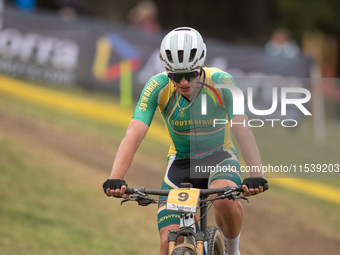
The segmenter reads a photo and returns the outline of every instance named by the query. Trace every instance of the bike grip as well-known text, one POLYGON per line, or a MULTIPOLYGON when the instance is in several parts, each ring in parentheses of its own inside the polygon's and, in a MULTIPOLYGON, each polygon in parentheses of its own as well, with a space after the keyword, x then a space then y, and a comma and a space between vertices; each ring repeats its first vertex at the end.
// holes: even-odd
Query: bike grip
POLYGON ((270 189, 269 188, 268 183, 265 183, 263 186, 263 191, 270 189))
POLYGON ((236 191, 241 192, 243 192, 242 185, 240 185, 236 187, 236 191))
POLYGON ((125 192, 125 194, 133 194, 134 192, 134 188, 128 187, 125 192))

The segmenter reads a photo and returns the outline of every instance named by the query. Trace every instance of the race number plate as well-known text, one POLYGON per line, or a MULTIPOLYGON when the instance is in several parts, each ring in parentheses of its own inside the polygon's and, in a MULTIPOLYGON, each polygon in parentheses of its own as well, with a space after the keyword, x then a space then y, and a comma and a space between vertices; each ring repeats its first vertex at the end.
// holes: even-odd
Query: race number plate
POLYGON ((200 190, 198 189, 172 189, 174 190, 170 190, 168 197, 167 204, 167 210, 186 212, 196 213, 198 201, 199 199, 200 190))

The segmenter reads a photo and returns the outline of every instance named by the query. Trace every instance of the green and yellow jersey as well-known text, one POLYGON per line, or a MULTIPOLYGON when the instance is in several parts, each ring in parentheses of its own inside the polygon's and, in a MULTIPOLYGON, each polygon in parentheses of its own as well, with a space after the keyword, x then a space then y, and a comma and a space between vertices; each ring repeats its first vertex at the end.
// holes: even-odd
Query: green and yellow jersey
POLYGON ((229 120, 233 118, 233 97, 230 91, 224 88, 215 88, 215 84, 227 84, 237 86, 236 82, 231 75, 216 68, 203 68, 203 78, 198 87, 199 91, 197 97, 190 101, 179 93, 165 72, 151 77, 145 86, 141 94, 139 101, 136 106, 133 118, 150 126, 157 106, 160 112, 171 140, 169 152, 169 156, 175 155, 175 159, 203 158, 215 152, 224 150, 223 148, 234 148, 230 133, 230 125, 229 120), (225 125, 214 125, 214 119, 224 119, 229 122, 225 125), (202 114, 202 97, 206 101, 207 114, 202 114))

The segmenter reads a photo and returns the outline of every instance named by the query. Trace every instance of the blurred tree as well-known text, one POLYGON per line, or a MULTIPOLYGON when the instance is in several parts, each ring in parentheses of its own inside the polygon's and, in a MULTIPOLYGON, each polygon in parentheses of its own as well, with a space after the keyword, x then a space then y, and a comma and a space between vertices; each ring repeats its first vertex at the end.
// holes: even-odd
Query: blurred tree
MULTIPOLYGON (((328 49, 330 55, 337 55, 337 62, 339 62, 340 56, 340 50, 336 50, 340 48, 339 41, 340 43, 340 0, 334 0, 321 1, 317 0, 276 0, 272 10, 273 18, 272 29, 279 27, 284 27, 290 30, 293 38, 301 42, 306 33, 315 32, 317 33, 321 32, 327 36, 328 35, 333 40, 337 41, 337 45, 332 46, 335 50, 330 52, 328 49)), ((335 70, 337 77, 340 73, 340 64, 334 64, 335 70)))
MULTIPOLYGON (((53 9, 57 9, 57 6, 55 1, 54 0, 50 1, 40 0, 36 0, 37 6, 40 8, 53 9)), ((7 1, 10 2, 10 1, 11 0, 7 1)))
POLYGON ((275 0, 273 26, 278 27, 284 27, 290 30, 294 38, 300 41, 305 31, 319 30, 325 33, 340 35, 340 0, 329 0, 325 1, 315 0, 275 0))
MULTIPOLYGON (((183 1, 171 0, 153 0, 159 9, 159 18, 162 28, 167 31, 179 26, 191 26, 197 29, 205 35, 220 39, 233 40, 256 42, 264 42, 269 33, 270 15, 270 7, 271 0, 216 0, 212 3, 202 0, 187 0, 183 1)), ((127 1, 115 0, 87 0, 87 4, 83 11, 87 15, 100 17, 109 21, 128 22, 128 13, 142 0, 131 0, 127 1)), ((38 7, 54 9, 58 9, 58 0, 51 1, 37 0, 38 7)), ((78 1, 76 0, 63 0, 66 1, 78 1)))
POLYGON ((136 0, 123 1, 121 0, 88 0, 88 4, 86 10, 87 14, 93 16, 101 17, 107 19, 105 20, 123 22, 128 22, 128 12, 140 1, 136 0))
POLYGON ((216 0, 212 3, 205 1, 190 0, 182 1, 171 1, 161 0, 157 2, 160 12, 160 20, 163 27, 167 30, 180 26, 192 26, 201 32, 202 34, 221 39, 232 40, 250 41, 255 42, 262 42, 266 39, 264 37, 269 33, 270 15, 270 0, 234 0, 228 1, 220 0, 216 0))
MULTIPOLYGON (((166 31, 179 26, 192 26, 201 31, 203 34, 222 39, 264 43, 269 37, 272 31, 279 27, 283 27, 290 30, 293 38, 300 42, 304 32, 317 29, 330 34, 340 35, 340 0, 329 0, 325 1, 315 0, 217 0, 212 2, 201 0, 187 0, 183 1, 173 0, 154 0, 159 9, 159 17, 161 25, 166 31)), ((128 22, 128 12, 138 4, 141 0, 131 0, 127 1, 117 0, 88 0, 83 12, 88 15, 100 17, 110 21, 128 22)), ((36 0, 38 7, 54 9, 58 9, 58 0, 44 1, 46 0, 36 0)), ((7 3, 15 0, 6 0, 7 3)), ((77 0, 63 0, 66 1, 79 1, 77 0)))

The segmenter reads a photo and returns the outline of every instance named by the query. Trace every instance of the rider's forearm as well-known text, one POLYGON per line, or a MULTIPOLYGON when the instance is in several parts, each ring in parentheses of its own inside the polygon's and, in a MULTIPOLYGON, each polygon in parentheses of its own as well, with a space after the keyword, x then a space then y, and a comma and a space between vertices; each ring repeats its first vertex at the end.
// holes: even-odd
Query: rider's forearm
POLYGON ((243 133, 245 133, 244 137, 241 138, 241 142, 240 143, 242 154, 247 166, 255 166, 254 168, 250 168, 250 175, 253 177, 259 176, 264 177, 262 170, 261 158, 260 153, 257 146, 255 138, 252 132, 250 130, 243 133))
POLYGON ((130 137, 126 136, 122 141, 120 145, 114 161, 110 177, 110 179, 123 179, 132 162, 135 153, 139 146, 139 144, 136 138, 134 137, 130 137))
POLYGON ((148 130, 148 126, 145 124, 135 120, 132 120, 127 130, 126 134, 119 147, 114 162, 110 177, 110 179, 123 179, 131 164, 133 159, 134 155, 148 130))
POLYGON ((240 127, 242 128, 238 128, 236 132, 233 132, 241 149, 242 154, 244 159, 247 166, 249 166, 250 174, 253 177, 259 176, 264 177, 262 170, 261 159, 260 153, 257 146, 255 138, 250 128, 248 127, 240 127))
POLYGON ((120 144, 113 165, 110 177, 110 179, 123 179, 131 164, 134 156, 138 148, 144 137, 144 135, 141 136, 135 135, 134 128, 131 128, 131 123, 128 129, 124 138, 120 144))

